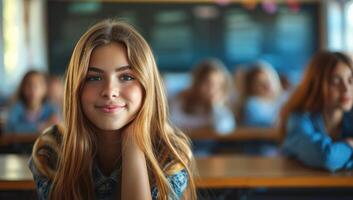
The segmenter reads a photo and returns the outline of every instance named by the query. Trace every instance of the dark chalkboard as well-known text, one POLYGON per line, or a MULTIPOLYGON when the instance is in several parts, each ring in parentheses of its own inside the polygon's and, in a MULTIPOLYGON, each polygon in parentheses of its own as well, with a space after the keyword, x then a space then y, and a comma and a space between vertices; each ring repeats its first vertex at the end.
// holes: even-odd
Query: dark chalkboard
POLYGON ((318 2, 300 4, 300 10, 296 12, 291 11, 286 4, 280 4, 277 11, 273 14, 267 13, 259 6, 251 10, 246 9, 240 4, 229 4, 224 6, 213 3, 188 3, 184 4, 178 3, 123 3, 101 2, 69 2, 47 1, 48 14, 49 48, 50 70, 54 73, 59 73, 65 71, 75 44, 88 27, 100 20, 109 17, 122 18, 134 25, 151 45, 156 56, 158 65, 162 72, 180 72, 189 70, 196 62, 205 57, 217 57, 224 61, 228 68, 232 70, 236 65, 250 63, 257 59, 263 59, 273 64, 280 73, 288 73, 292 71, 301 71, 310 56, 318 49, 319 27, 318 11, 320 6, 318 2))

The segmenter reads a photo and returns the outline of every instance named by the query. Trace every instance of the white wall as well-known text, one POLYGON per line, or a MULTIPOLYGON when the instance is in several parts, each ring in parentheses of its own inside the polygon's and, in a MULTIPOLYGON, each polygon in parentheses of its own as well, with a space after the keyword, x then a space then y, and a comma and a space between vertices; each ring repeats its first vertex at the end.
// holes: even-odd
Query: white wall
POLYGON ((323 43, 325 44, 322 48, 334 51, 342 51, 350 53, 353 53, 353 21, 352 23, 353 15, 353 7, 352 5, 353 1, 329 0, 331 1, 323 1, 323 13, 322 18, 324 22, 324 29, 323 29, 325 37, 323 43))
POLYGON ((43 0, 2 0, 2 17, 3 26, 2 30, 3 34, 3 65, 0 65, 1 70, 0 77, 1 82, 0 87, 0 92, 6 95, 10 95, 15 92, 18 85, 24 74, 30 69, 36 69, 44 71, 47 71, 47 50, 45 29, 44 2, 43 0), (27 23, 26 22, 25 9, 27 9, 28 16, 27 23))

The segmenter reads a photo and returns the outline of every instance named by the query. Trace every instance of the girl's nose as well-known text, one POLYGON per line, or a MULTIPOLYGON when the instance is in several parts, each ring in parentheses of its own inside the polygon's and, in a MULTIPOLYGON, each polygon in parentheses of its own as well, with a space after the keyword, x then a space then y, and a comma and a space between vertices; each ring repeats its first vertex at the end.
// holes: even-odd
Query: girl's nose
POLYGON ((119 96, 119 87, 112 81, 107 81, 104 85, 102 90, 101 95, 106 98, 115 98, 119 96))
POLYGON ((344 81, 342 85, 341 89, 343 92, 347 92, 350 88, 352 91, 352 88, 348 82, 346 81, 344 81))

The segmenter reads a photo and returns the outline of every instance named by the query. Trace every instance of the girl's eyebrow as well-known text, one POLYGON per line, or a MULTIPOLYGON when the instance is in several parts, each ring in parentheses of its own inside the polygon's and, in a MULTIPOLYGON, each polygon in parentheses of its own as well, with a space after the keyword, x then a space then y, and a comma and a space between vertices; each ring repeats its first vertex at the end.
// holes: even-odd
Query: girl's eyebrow
POLYGON ((122 71, 129 70, 131 69, 130 65, 123 65, 125 66, 121 66, 115 69, 116 72, 122 71))
POLYGON ((103 73, 104 71, 98 68, 94 67, 89 67, 88 70, 88 72, 93 71, 91 72, 103 73))
MULTIPOLYGON (((115 70, 115 72, 126 71, 124 70, 129 70, 132 68, 128 65, 122 65, 124 66, 117 67, 115 70)), ((104 70, 101 69, 96 67, 89 67, 88 70, 88 72, 92 71, 93 72, 100 73, 104 73, 104 70)))

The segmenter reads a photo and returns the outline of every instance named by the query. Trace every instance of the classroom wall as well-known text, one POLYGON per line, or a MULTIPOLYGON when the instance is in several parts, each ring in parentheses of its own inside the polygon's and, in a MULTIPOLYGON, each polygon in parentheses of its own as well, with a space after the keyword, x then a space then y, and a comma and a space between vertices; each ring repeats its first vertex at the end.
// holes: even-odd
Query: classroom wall
MULTIPOLYGON (((300 13, 292 13, 283 11, 284 5, 278 7, 274 14, 265 13, 261 6, 251 9, 244 9, 238 1, 231 1, 225 5, 212 1, 185 1, 167 4, 162 1, 133 1, 106 1, 102 3, 94 1, 87 2, 67 1, 47 1, 43 0, 15 1, 9 1, 14 4, 27 2, 22 11, 22 7, 17 9, 19 13, 12 13, 22 19, 22 22, 18 21, 19 30, 17 34, 21 35, 18 39, 22 46, 18 53, 15 66, 4 63, 4 53, 0 54, 0 79, 4 80, 0 87, 0 93, 11 94, 16 87, 23 73, 32 65, 56 74, 64 73, 71 55, 73 48, 79 37, 88 27, 100 19, 108 17, 123 17, 128 21, 134 24, 150 43, 156 55, 159 66, 162 72, 184 72, 188 70, 203 57, 215 56, 223 60, 229 69, 233 70, 238 64, 248 63, 254 59, 264 59, 272 63, 281 74, 288 75, 293 82, 297 82, 309 56, 318 49, 345 50, 353 49, 353 45, 349 45, 349 41, 353 40, 353 36, 349 36, 353 29, 349 32, 348 21, 344 19, 347 8, 353 2, 335 0, 325 1, 313 0, 300 1, 301 9, 300 13), (305 52, 297 52, 301 49, 305 52)), ((5 42, 0 36, 0 51, 4 52, 5 42)), ((3 9, 1 9, 0 24, 4 22, 3 9)), ((4 30, 0 29, 0 35, 4 36, 4 30)), ((4 8, 3 3, 8 0, 3 0, 0 7, 4 8)), ((283 3, 287 1, 279 1, 283 3)))
POLYGON ((227 67, 232 71, 237 65, 250 63, 258 59, 263 59, 273 64, 279 72, 289 76, 294 80, 298 79, 309 57, 319 48, 320 30, 319 16, 320 2, 316 1, 301 3, 299 11, 293 11, 284 3, 279 3, 276 11, 272 13, 266 11, 259 5, 253 9, 244 8, 241 3, 231 3, 225 6, 213 3, 132 3, 100 2, 67 2, 49 1, 47 5, 48 25, 49 64, 51 72, 63 72, 69 61, 74 45, 85 30, 95 22, 108 17, 122 18, 135 25, 151 45, 156 56, 159 68, 163 72, 186 72, 196 63, 204 57, 217 57, 224 61, 227 67))
MULTIPOLYGON (((3 43, 3 28, 0 28, 0 52, 4 52, 3 43)), ((4 72, 4 66, 3 53, 0 53, 0 74, 3 74, 4 72)), ((0 1, 0 16, 3 16, 3 1, 0 1)), ((0 27, 3 27, 3 19, 4 18, 0 17, 0 27)))

